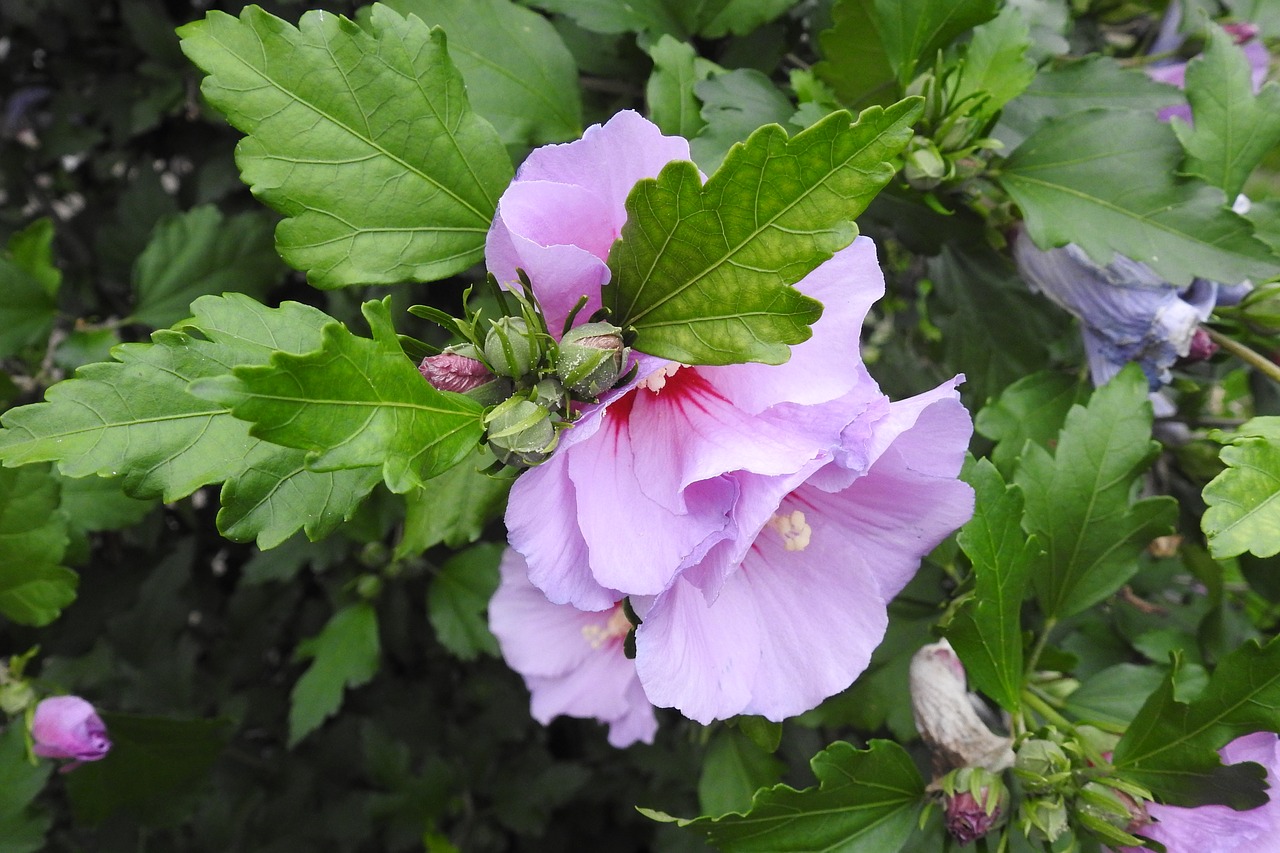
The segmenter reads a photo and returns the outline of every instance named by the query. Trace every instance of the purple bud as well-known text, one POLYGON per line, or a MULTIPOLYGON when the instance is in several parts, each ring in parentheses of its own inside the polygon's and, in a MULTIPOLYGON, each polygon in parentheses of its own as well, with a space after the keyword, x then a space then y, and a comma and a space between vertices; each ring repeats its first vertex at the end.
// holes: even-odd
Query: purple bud
POLYGON ((64 769, 76 766, 81 762, 94 761, 103 758, 112 747, 106 733, 106 727, 89 702, 77 696, 60 696, 43 699, 36 707, 31 728, 35 754, 42 757, 74 759, 75 763, 64 769))
POLYGON ((1229 23, 1223 25, 1223 30, 1232 37, 1235 45, 1243 45, 1259 35, 1260 29, 1258 25, 1250 22, 1240 22, 1238 23, 1229 23))
POLYGON ((1216 353, 1219 348, 1203 328, 1197 328, 1193 334, 1188 351, 1183 360, 1188 363, 1206 360, 1216 353))
MULTIPOLYGON (((945 806, 945 818, 947 831, 961 844, 967 844, 988 834, 996 825, 1003 815, 999 804, 989 813, 984 805, 968 791, 961 791, 947 798, 945 806)), ((989 799, 985 788, 982 793, 983 799, 989 799)))
POLYGON ((494 380, 494 376, 481 360, 450 350, 424 358, 419 367, 421 374, 437 390, 465 393, 494 380))

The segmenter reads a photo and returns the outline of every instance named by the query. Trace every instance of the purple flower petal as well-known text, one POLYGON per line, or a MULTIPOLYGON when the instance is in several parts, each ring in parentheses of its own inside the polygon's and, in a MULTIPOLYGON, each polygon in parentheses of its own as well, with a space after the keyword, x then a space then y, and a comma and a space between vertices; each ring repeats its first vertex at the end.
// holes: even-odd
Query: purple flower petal
POLYGON ((106 727, 89 702, 77 696, 60 696, 44 699, 37 705, 31 727, 35 755, 48 758, 73 759, 78 762, 96 761, 106 756, 112 745, 107 736, 106 727))

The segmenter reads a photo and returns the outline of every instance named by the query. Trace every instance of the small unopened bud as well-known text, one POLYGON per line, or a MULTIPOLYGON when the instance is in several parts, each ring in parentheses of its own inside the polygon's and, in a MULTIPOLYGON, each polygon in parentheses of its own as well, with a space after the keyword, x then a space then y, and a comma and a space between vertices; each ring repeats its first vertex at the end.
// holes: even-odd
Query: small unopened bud
POLYGON ((1024 797, 1019 807, 1019 822, 1024 834, 1034 840, 1043 840, 1053 843, 1067 830, 1069 823, 1068 809, 1063 798, 1057 794, 1045 797, 1024 797))
POLYGON ((1236 45, 1243 45, 1259 35, 1260 31, 1259 25, 1249 22, 1240 22, 1236 23, 1223 24, 1223 29, 1227 34, 1231 36, 1236 45))
POLYGON ((533 388, 531 394, 533 402, 544 407, 553 413, 563 415, 565 410, 565 388, 559 380, 553 377, 548 377, 539 381, 533 388))
POLYGON ((32 720, 31 733, 34 743, 33 752, 39 757, 73 759, 73 763, 63 767, 64 771, 72 768, 83 762, 94 761, 105 757, 111 747, 104 724, 90 703, 78 696, 60 696, 43 699, 37 706, 32 720))
POLYGON ((623 367, 625 349, 620 328, 604 322, 596 322, 577 327, 567 332, 560 343, 555 372, 570 391, 583 398, 594 398, 615 384, 623 367))
POLYGON ((981 768, 962 768, 943 780, 945 811, 945 823, 948 833, 963 846, 987 835, 1003 821, 1009 802, 1009 791, 998 775, 981 768))
POLYGON ((546 407, 522 398, 514 397, 506 400, 494 408, 485 418, 488 442, 498 460, 514 467, 529 467, 539 464, 549 458, 558 443, 558 435, 553 424, 550 413, 546 407))
POLYGON ((484 355, 496 373, 513 378, 519 378, 525 376, 541 358, 525 319, 509 316, 492 321, 490 330, 484 342, 484 355))
POLYGON ((1219 348, 1204 329, 1197 327, 1192 337, 1187 354, 1183 358, 1183 362, 1192 363, 1206 360, 1215 354, 1219 348))
POLYGON ((428 383, 438 390, 465 393, 494 380, 494 376, 483 362, 473 355, 475 348, 470 345, 462 345, 458 347, 452 347, 436 355, 428 356, 420 363, 419 370, 428 383))
POLYGON ((917 136, 912 141, 905 156, 903 175, 908 184, 917 190, 927 190, 938 186, 948 175, 949 167, 945 159, 931 140, 917 136))
POLYGON ((1062 747, 1051 741, 1037 738, 1025 741, 1019 747, 1016 754, 1015 772, 1027 791, 1034 793, 1052 790, 1069 775, 1072 767, 1071 762, 1062 747))
POLYGON ((1080 791, 1078 797, 1078 807, 1081 812, 1127 832, 1138 830, 1150 823, 1150 817, 1144 805, 1122 791, 1096 782, 1088 782, 1080 791))

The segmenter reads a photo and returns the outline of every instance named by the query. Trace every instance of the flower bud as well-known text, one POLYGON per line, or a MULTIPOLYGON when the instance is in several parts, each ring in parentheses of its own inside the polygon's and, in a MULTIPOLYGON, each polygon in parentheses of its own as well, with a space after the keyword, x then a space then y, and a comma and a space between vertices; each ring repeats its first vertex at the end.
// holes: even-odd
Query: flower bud
POLYGON ((1187 353, 1181 360, 1186 363, 1192 363, 1206 360, 1216 353, 1219 348, 1203 328, 1196 328, 1191 339, 1187 353))
POLYGON ((931 140, 917 136, 912 141, 905 156, 903 175, 908 184, 917 190, 928 190, 937 186, 948 177, 949 167, 945 159, 931 140))
POLYGON ((565 410, 565 389, 560 380, 554 377, 548 377, 541 380, 533 387, 531 394, 533 402, 544 407, 551 413, 563 415, 565 410))
POLYGON ((1071 772, 1071 762, 1062 747, 1052 741, 1038 738, 1028 740, 1021 744, 1016 752, 1015 772, 1027 791, 1034 793, 1052 790, 1063 777, 1071 772))
POLYGON ((539 464, 549 458, 558 443, 558 435, 554 427, 550 413, 546 407, 526 399, 512 397, 499 404, 485 418, 488 442, 498 460, 514 467, 529 467, 539 464))
POLYGON ((15 716, 24 712, 35 700, 35 693, 26 681, 0 681, 0 710, 10 716, 15 716))
POLYGON ((1088 782, 1079 792, 1077 806, 1081 812, 1127 832, 1138 830, 1150 823, 1150 817, 1144 805, 1123 792, 1096 782, 1088 782))
POLYGON ((485 357, 496 373, 517 379, 526 375, 541 358, 532 335, 525 320, 519 317, 507 316, 491 322, 491 328, 484 342, 485 357))
POLYGON ((35 754, 42 757, 74 759, 74 763, 63 769, 70 769, 82 762, 102 759, 112 747, 106 733, 106 727, 89 702, 77 696, 59 696, 44 699, 36 707, 31 727, 35 754))
POLYGON ((1000 824, 1008 807, 1009 793, 999 776, 981 768, 962 768, 949 776, 943 783, 945 810, 945 823, 948 833, 963 845, 983 837, 1000 824))
POLYGON ((456 347, 451 347, 436 355, 428 356, 420 363, 419 370, 428 383, 438 390, 465 393, 493 381, 495 377, 483 362, 476 357, 475 346, 464 344, 456 347))
POLYGON ((594 398, 615 384, 623 367, 625 349, 620 328, 604 322, 585 324, 570 330, 562 339, 556 363, 556 373, 570 391, 583 398, 594 398))
POLYGON ((1067 806, 1061 796, 1054 795, 1046 797, 1024 797, 1019 808, 1019 821, 1025 835, 1034 840, 1043 840, 1053 843, 1067 830, 1069 823, 1067 806))

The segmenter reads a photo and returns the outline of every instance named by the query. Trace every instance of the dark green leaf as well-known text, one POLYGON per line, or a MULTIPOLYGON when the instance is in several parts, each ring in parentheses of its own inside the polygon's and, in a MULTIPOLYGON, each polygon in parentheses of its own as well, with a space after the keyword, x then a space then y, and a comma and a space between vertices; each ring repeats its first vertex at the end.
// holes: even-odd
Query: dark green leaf
POLYGON ((1027 536, 1022 529, 1023 500, 1020 488, 1007 484, 989 461, 969 459, 963 478, 976 490, 975 515, 958 533, 958 543, 972 563, 975 580, 973 595, 956 614, 944 632, 965 666, 971 684, 1014 714, 1020 709, 1023 678, 1021 607, 1025 596, 1030 564, 1040 549, 1034 536, 1027 536))
POLYGON ((1253 237, 1249 222, 1226 208, 1221 190, 1193 180, 1180 180, 1175 175, 1184 153, 1172 131, 1155 117, 1099 109, 1047 122, 1013 152, 1000 172, 999 181, 1022 210, 1028 232, 1041 249, 1075 242, 1099 264, 1109 263, 1116 252, 1147 264, 1173 284, 1187 285, 1196 277, 1229 282, 1268 277, 1275 271, 1276 259, 1265 245, 1253 237))
POLYGON ((698 135, 691 140, 691 157, 706 174, 717 170, 733 145, 746 140, 760 127, 770 123, 785 125, 796 110, 789 98, 765 75, 753 69, 736 69, 728 72, 716 73, 694 84, 694 91, 703 104, 700 115, 703 125, 698 135))
POLYGON ((499 135, 469 108, 462 78, 446 55, 444 32, 375 4, 366 30, 338 15, 314 10, 303 15, 297 29, 251 5, 237 19, 218 11, 180 29, 183 51, 208 74, 201 91, 247 137, 238 145, 237 160, 242 176, 258 197, 286 217, 277 230, 277 245, 286 262, 308 272, 311 283, 328 289, 353 284, 435 280, 463 270, 479 260, 498 197, 513 174, 499 135))
POLYGON ((12 234, 8 240, 7 253, 9 259, 38 283, 50 298, 54 298, 58 295, 62 281, 62 272, 54 265, 52 245, 54 236, 54 228, 52 220, 43 218, 35 221, 25 228, 12 234))
POLYGON ((951 97, 952 103, 959 103, 971 96, 984 97, 975 115, 983 120, 993 118, 1009 101, 1023 93, 1036 77, 1036 65, 1026 54, 1031 42, 1028 25, 1020 10, 1011 5, 1005 7, 995 18, 974 28, 971 40, 965 48, 963 62, 955 93, 951 97))
POLYGON ((758 789, 778 783, 785 768, 784 764, 740 732, 730 728, 722 728, 715 733, 707 750, 698 784, 698 799, 702 814, 718 816, 733 812, 744 812, 750 809, 753 796, 758 789))
POLYGON ((701 115, 699 101, 694 92, 695 85, 706 79, 716 66, 709 61, 698 57, 693 46, 664 34, 647 49, 655 67, 646 84, 646 100, 650 119, 666 134, 682 136, 691 140, 707 123, 701 115))
POLYGON ((669 163, 656 178, 639 181, 627 199, 628 220, 608 257, 613 279, 605 290, 605 303, 613 308, 616 323, 637 330, 636 349, 689 364, 726 364, 744 361, 780 363, 789 358, 789 345, 805 340, 822 307, 789 286, 853 240, 856 230, 851 222, 894 174, 890 161, 907 141, 920 107, 913 99, 884 110, 870 107, 851 125, 847 113, 837 113, 790 140, 779 126, 760 128, 744 146, 734 149, 704 187, 692 163, 669 163))
POLYGON ((483 472, 494 463, 492 454, 486 450, 477 450, 474 454, 431 480, 423 487, 407 493, 403 536, 396 549, 396 556, 402 558, 416 555, 442 542, 450 548, 460 548, 477 540, 488 523, 498 517, 505 508, 507 495, 513 481, 509 478, 492 476, 483 472))
POLYGON ((1132 364, 1092 395, 1087 407, 1074 406, 1069 413, 1053 454, 1036 444, 1027 444, 1015 480, 1025 493, 1025 529, 1039 538, 1046 552, 1033 562, 1032 582, 1045 616, 1065 617, 1089 607, 1118 590, 1138 570, 1138 557, 1154 537, 1170 533, 1177 509, 1176 501, 1168 497, 1149 498, 1130 504, 1133 484, 1154 458, 1160 446, 1150 439, 1152 420, 1146 380, 1137 364, 1132 364))
POLYGON ((551 12, 567 15, 580 27, 595 33, 614 34, 629 32, 650 32, 656 35, 667 33, 683 40, 692 35, 692 17, 697 14, 704 0, 630 0, 622 4, 615 0, 534 0, 533 5, 551 12))
POLYGON ((1070 409, 1088 398, 1089 391, 1077 378, 1058 373, 1041 372, 1024 378, 1007 387, 997 400, 984 407, 975 418, 975 427, 979 433, 997 442, 991 457, 992 461, 1006 478, 1011 477, 1028 441, 1040 447, 1049 447, 1061 428, 1070 409))
POLYGON ((1280 553, 1280 417, 1258 417, 1247 422, 1233 433, 1215 432, 1210 436, 1225 443, 1220 457, 1228 467, 1205 487, 1203 495, 1208 507, 1201 520, 1213 557, 1224 558, 1238 555, 1248 551, 1259 557, 1269 557, 1280 553))
POLYGON ((75 598, 79 579, 76 573, 60 565, 68 544, 66 514, 59 509, 59 482, 46 465, 29 465, 14 469, 0 469, 0 614, 19 624, 39 626, 52 622, 75 598))
POLYGON ((1165 678, 1164 669, 1121 662, 1087 678, 1067 699, 1066 710, 1083 722, 1126 727, 1135 717, 1148 695, 1158 688, 1165 678))
POLYGON ((438 640, 456 656, 463 661, 474 660, 480 653, 496 657, 500 654, 496 639, 488 629, 486 614, 488 603, 499 583, 498 563, 505 546, 499 543, 481 543, 448 559, 433 580, 428 595, 428 615, 438 640))
POLYGON ((11 236, 6 249, 0 256, 0 292, 5 296, 0 302, 0 356, 10 355, 29 345, 40 343, 48 336, 57 313, 56 297, 61 281, 61 272, 52 264, 51 245, 53 230, 49 220, 42 219, 11 236))
POLYGON ((45 785, 53 768, 52 762, 42 761, 32 764, 27 761, 26 727, 21 721, 0 731, 0 777, 5 781, 0 787, 0 853, 35 853, 45 849, 45 838, 52 821, 52 816, 34 806, 34 801, 45 785))
POLYGON ((293 746, 317 728, 341 706, 344 689, 358 687, 370 681, 377 672, 380 659, 380 648, 377 614, 369 602, 358 602, 336 612, 318 635, 298 644, 296 658, 313 658, 311 665, 295 685, 291 695, 289 718, 289 746, 293 746))
POLYGON ((123 490, 123 484, 120 480, 92 476, 79 478, 60 477, 61 508, 66 515, 69 525, 76 529, 90 532, 121 529, 137 523, 156 505, 154 500, 141 500, 128 496, 123 490))

